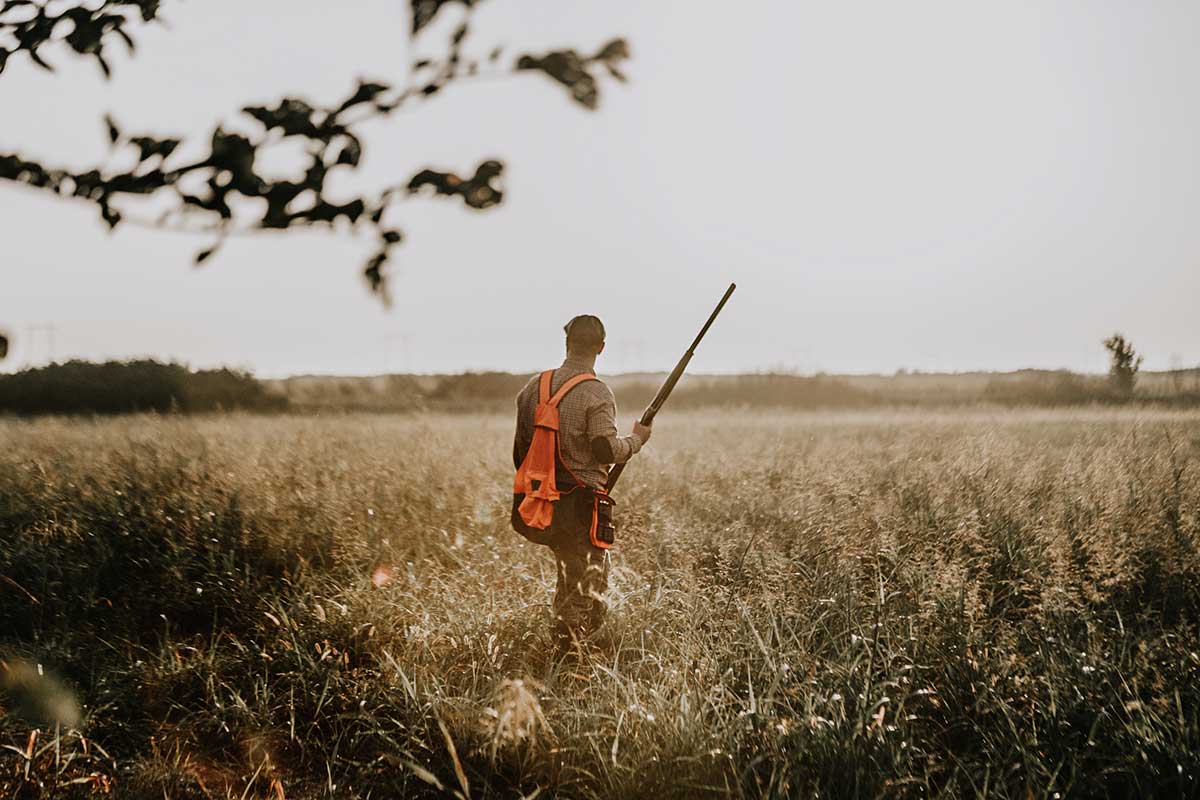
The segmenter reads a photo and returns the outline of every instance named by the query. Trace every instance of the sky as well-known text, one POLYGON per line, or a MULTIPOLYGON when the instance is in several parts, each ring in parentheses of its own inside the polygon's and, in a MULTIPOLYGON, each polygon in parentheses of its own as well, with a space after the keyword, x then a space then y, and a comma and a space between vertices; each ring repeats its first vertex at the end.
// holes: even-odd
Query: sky
MULTIPOLYGON (((191 259, 211 241, 194 235, 129 228, 109 234, 93 208, 0 183, 0 325, 14 340, 4 371, 51 360, 156 357, 203 367, 234 365, 264 376, 543 369, 562 359, 562 325, 578 312, 598 314, 609 329, 600 372, 670 369, 730 281, 739 288, 691 364, 695 372, 786 370, 839 373, 1063 368, 1104 371, 1103 338, 1119 329, 1144 353, 1148 370, 1200 364, 1200 102, 1200 5, 1187 1, 823 2, 747 0, 741 3, 487 0, 474 13, 468 52, 594 49, 616 35, 630 40, 629 83, 604 82, 599 111, 587 112, 544 76, 529 74, 456 86, 366 129, 362 189, 404 181, 424 165, 470 173, 480 160, 505 161, 505 204, 483 213, 432 198, 404 204, 405 243, 395 251, 390 309, 368 293, 359 275, 372 242, 325 230, 232 239, 201 269, 191 259)), ((47 50, 53 75, 16 56, 0 78, 0 151, 81 169, 105 160, 107 112, 129 130, 200 137, 244 106, 299 95, 318 105, 345 98, 360 77, 401 84, 415 55, 440 52, 462 9, 454 5, 415 46, 408 38, 408 5, 397 0, 333 4, 311 0, 165 0, 166 26, 141 30, 136 58, 113 57, 114 79, 106 83, 94 63, 47 50)))

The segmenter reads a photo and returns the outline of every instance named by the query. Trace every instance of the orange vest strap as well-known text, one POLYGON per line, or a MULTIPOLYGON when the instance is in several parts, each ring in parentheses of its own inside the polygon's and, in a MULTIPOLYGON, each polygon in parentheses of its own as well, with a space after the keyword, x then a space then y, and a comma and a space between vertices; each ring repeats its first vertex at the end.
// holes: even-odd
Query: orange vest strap
POLYGON ((556 407, 567 393, 580 383, 590 380, 598 380, 593 373, 580 373, 567 380, 551 398, 552 377, 555 370, 548 370, 541 373, 539 384, 539 404, 548 404, 556 407))
POLYGON ((583 382, 597 379, 592 373, 580 373, 567 380, 554 395, 549 401, 549 405, 557 406, 565 395, 574 387, 583 382))
POLYGON ((541 373, 539 385, 539 404, 543 404, 549 401, 551 394, 551 382, 554 370, 548 370, 541 373))

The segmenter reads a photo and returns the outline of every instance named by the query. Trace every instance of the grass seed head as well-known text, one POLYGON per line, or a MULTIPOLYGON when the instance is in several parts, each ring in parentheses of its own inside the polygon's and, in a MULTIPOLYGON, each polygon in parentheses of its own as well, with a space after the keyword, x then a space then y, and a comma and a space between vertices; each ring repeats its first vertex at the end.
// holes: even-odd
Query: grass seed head
POLYGON ((493 759, 499 751, 534 745, 540 741, 552 739, 552 732, 543 712, 537 693, 543 688, 538 682, 530 678, 506 679, 501 682, 495 693, 492 705, 485 709, 481 721, 481 726, 490 740, 491 755, 493 759))

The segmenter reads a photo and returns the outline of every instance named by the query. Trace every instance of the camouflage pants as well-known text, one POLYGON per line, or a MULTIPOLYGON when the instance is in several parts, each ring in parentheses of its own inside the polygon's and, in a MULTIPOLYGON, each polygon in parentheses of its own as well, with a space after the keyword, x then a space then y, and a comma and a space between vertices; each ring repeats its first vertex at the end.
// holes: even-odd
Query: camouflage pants
POLYGON ((558 509, 552 527, 556 528, 554 540, 551 546, 555 554, 557 567, 557 580, 553 604, 552 635, 557 649, 564 651, 570 648, 573 642, 586 640, 603 622, 607 609, 601 595, 607 590, 609 561, 607 551, 592 545, 589 538, 590 518, 590 494, 587 503, 577 502, 578 513, 563 514, 560 525, 559 512, 567 509, 558 509))

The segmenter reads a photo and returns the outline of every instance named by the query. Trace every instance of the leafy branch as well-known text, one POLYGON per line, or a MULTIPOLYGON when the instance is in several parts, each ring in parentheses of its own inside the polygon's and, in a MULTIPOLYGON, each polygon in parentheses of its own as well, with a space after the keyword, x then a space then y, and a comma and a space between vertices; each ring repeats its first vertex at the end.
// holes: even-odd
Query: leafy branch
MULTIPOLYGON (((105 117, 112 152, 106 164, 81 172, 49 167, 16 154, 0 154, 0 178, 93 204, 111 230, 124 223, 215 236, 217 242, 195 255, 197 265, 210 260, 227 236, 319 226, 371 232, 378 244, 362 271, 372 291, 387 300, 386 263, 404 235, 389 212, 400 199, 423 193, 458 199, 473 210, 486 210, 503 201, 501 160, 483 160, 470 175, 426 167, 408 179, 368 194, 341 196, 329 186, 330 175, 359 169, 366 147, 356 128, 368 119, 390 116, 403 106, 433 97, 452 82, 538 71, 566 88, 573 99, 588 110, 598 107, 599 81, 605 74, 624 81, 619 65, 630 55, 624 39, 611 40, 591 56, 568 50, 519 55, 514 65, 502 67, 499 47, 485 61, 463 58, 462 48, 470 30, 466 21, 453 32, 444 58, 415 60, 411 79, 402 87, 362 79, 342 101, 324 107, 297 97, 284 97, 274 104, 243 107, 230 126, 216 125, 198 157, 183 158, 184 151, 197 149, 181 137, 125 133, 114 119, 105 117), (301 142, 306 162, 284 177, 269 177, 260 170, 263 153, 285 141, 301 142), (137 214, 140 205, 157 209, 154 217, 137 214), (110 168, 107 164, 124 159, 125 168, 110 168)), ((136 6, 147 21, 157 17, 157 1, 103 3, 98 10, 69 9, 59 18, 91 20, 88 37, 75 49, 98 57, 106 74, 110 71, 100 55, 105 34, 114 34, 133 44, 124 29, 125 17, 111 7, 136 6)), ((23 47, 42 65, 36 49, 52 39, 57 23, 47 16, 45 7, 26 0, 9 0, 0 12, 0 26, 22 24, 23 47), (35 7, 37 14, 23 23, 12 22, 4 15, 25 5, 35 7)), ((412 0, 414 35, 427 25, 444 5, 457 1, 470 8, 478 0, 412 0)))
POLYGON ((44 69, 53 71, 54 67, 41 56, 40 49, 48 44, 63 40, 78 55, 94 57, 106 77, 111 76, 111 69, 104 55, 105 42, 115 37, 122 40, 131 53, 135 50, 135 43, 127 28, 158 19, 160 0, 104 0, 93 8, 82 4, 71 6, 58 13, 51 12, 49 0, 5 0, 0 7, 0 42, 8 42, 0 45, 0 73, 2 73, 10 57, 20 52, 26 52, 34 63, 44 69))

